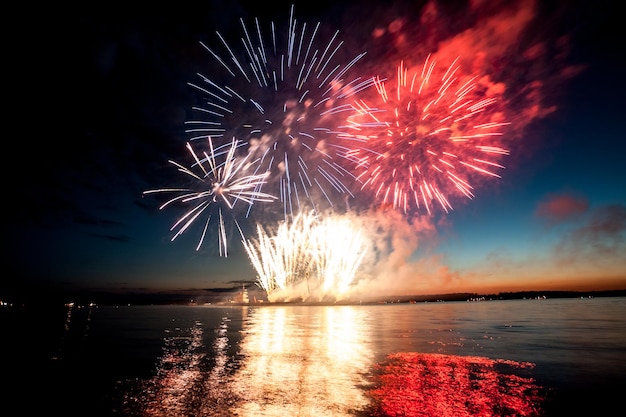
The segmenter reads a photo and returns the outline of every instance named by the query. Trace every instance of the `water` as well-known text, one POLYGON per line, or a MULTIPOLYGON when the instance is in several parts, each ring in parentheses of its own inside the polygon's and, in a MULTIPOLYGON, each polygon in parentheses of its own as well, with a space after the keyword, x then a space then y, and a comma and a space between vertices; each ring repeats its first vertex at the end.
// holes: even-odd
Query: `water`
POLYGON ((588 299, 562 299, 337 306, 108 306, 50 309, 0 308, 5 409, 16 408, 15 416, 42 413, 83 416, 341 416, 430 415, 531 415, 554 416, 587 413, 601 416, 622 405, 620 393, 626 388, 626 297, 599 297, 588 299))

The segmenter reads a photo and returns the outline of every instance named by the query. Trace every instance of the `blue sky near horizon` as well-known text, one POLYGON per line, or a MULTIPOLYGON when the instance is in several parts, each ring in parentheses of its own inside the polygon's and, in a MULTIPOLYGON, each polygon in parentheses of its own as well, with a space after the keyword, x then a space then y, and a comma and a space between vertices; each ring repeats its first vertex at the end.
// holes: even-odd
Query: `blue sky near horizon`
MULTIPOLYGON (((170 228, 177 213, 158 209, 151 198, 142 198, 142 192, 163 183, 172 171, 166 161, 183 155, 184 120, 194 93, 186 82, 210 58, 197 42, 215 33, 211 26, 226 25, 227 17, 236 20, 249 5, 233 7, 216 2, 197 10, 155 9, 143 15, 111 10, 101 13, 82 11, 71 21, 58 20, 55 25, 68 24, 71 35, 57 33, 45 23, 50 39, 28 58, 29 70, 45 74, 50 65, 50 77, 31 76, 31 81, 43 89, 32 94, 32 138, 20 141, 18 154, 25 171, 33 173, 35 184, 21 173, 10 176, 7 260, 13 272, 0 288, 0 293, 52 287, 101 289, 108 291, 164 291, 235 286, 255 280, 255 273, 235 238, 229 258, 219 257, 211 248, 195 252, 198 229, 182 235, 172 243, 170 228), (55 102, 57 97, 67 99, 70 105, 55 102)), ((570 6, 565 2, 551 2, 558 23, 545 37, 568 39, 568 54, 560 67, 546 68, 537 81, 545 81, 543 104, 556 109, 537 120, 528 120, 500 180, 481 187, 473 200, 456 202, 454 211, 431 220, 436 232, 419 236, 415 254, 387 273, 395 277, 393 284, 382 278, 370 289, 420 293, 561 289, 626 289, 626 144, 623 131, 625 81, 623 77, 625 61, 619 40, 610 35, 616 11, 583 1, 570 6), (549 78, 569 66, 583 69, 551 88, 549 78)), ((325 25, 349 21, 341 30, 344 36, 366 28, 389 25, 411 2, 399 2, 380 16, 380 22, 359 21, 336 12, 355 3, 322 3, 316 7, 296 5, 296 14, 313 15, 325 25)), ((441 44, 472 31, 473 26, 455 31, 452 19, 446 29, 452 33, 441 44)), ((289 8, 287 3, 263 11, 272 17, 287 15, 277 7, 289 8)))

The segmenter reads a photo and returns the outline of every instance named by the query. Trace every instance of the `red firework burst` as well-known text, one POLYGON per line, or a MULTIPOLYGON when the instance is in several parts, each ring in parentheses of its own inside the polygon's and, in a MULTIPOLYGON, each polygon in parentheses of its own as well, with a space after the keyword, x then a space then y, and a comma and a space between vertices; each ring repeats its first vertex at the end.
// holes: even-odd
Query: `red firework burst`
POLYGON ((504 88, 488 78, 464 73, 458 58, 448 66, 442 66, 430 55, 421 66, 412 70, 400 62, 395 80, 376 78, 374 82, 378 93, 375 97, 360 100, 356 105, 357 111, 347 124, 345 138, 359 141, 362 145, 353 148, 347 156, 355 162, 361 190, 372 190, 378 203, 400 209, 406 213, 414 209, 430 211, 436 203, 447 213, 452 207, 451 200, 455 197, 473 198, 475 188, 480 177, 500 177, 499 173, 504 167, 500 160, 510 152, 502 146, 503 128, 510 123, 504 120, 501 98, 504 88))

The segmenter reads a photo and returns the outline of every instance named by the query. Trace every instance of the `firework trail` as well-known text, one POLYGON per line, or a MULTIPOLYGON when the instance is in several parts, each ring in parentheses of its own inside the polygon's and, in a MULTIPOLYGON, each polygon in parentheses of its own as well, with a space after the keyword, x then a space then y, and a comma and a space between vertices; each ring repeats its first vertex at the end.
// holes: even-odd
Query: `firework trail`
MULTIPOLYGON (((215 148, 210 138, 208 142, 209 152, 203 151, 200 157, 188 142, 187 148, 193 159, 193 164, 188 168, 174 161, 168 161, 175 166, 193 182, 190 186, 179 188, 164 188, 144 191, 144 195, 156 193, 177 193, 176 197, 170 199, 160 206, 160 210, 174 203, 188 204, 192 207, 175 222, 170 231, 177 229, 171 240, 173 241, 185 231, 200 218, 204 216, 205 222, 204 228, 196 248, 200 250, 210 225, 216 224, 219 249, 220 256, 228 257, 228 238, 224 221, 223 209, 233 210, 238 201, 251 205, 256 201, 269 202, 274 201, 276 197, 259 191, 260 187, 266 180, 267 173, 248 175, 244 174, 249 170, 249 157, 237 158, 236 151, 241 143, 233 138, 228 147, 221 147, 215 148)), ((241 234, 239 226, 233 215, 233 219, 241 234)))
POLYGON ((337 195, 343 199, 352 196, 348 185, 354 181, 354 175, 339 163, 346 151, 333 130, 339 120, 344 120, 346 112, 352 110, 348 100, 355 94, 373 85, 372 77, 350 78, 349 74, 366 53, 349 58, 342 49, 343 41, 338 39, 338 31, 327 37, 323 35, 319 24, 311 26, 296 20, 292 6, 287 29, 279 29, 272 23, 266 33, 257 18, 251 26, 240 19, 242 34, 239 45, 244 49, 240 52, 218 32, 214 45, 200 43, 215 61, 211 75, 198 74, 201 82, 189 84, 202 94, 203 104, 193 108, 195 119, 186 122, 191 141, 210 137, 218 141, 226 136, 234 136, 248 143, 248 150, 252 160, 258 161, 255 172, 271 172, 264 187, 275 187, 272 194, 279 195, 282 202, 284 220, 305 208, 316 210, 322 202, 331 207, 337 195))
POLYGON ((481 177, 500 177, 499 172, 504 168, 500 160, 510 152, 502 146, 503 128, 509 124, 503 118, 498 99, 503 89, 489 82, 488 78, 464 73, 458 59, 448 66, 440 64, 435 57, 429 56, 422 65, 414 69, 406 67, 401 61, 394 79, 375 78, 376 96, 372 98, 361 98, 356 105, 357 111, 344 128, 346 137, 363 142, 361 147, 350 152, 361 189, 373 192, 377 203, 399 209, 407 213, 421 210, 431 214, 435 204, 447 213, 452 207, 452 198, 459 196, 474 198, 474 182, 481 177))
POLYGON ((300 213, 294 217, 292 221, 281 223, 274 234, 265 231, 261 226, 257 225, 258 239, 243 240, 245 249, 253 266, 258 274, 257 283, 267 294, 270 301, 299 299, 320 301, 332 298, 337 300, 346 295, 367 249, 365 236, 349 220, 338 216, 319 218, 312 213, 304 214, 300 213))

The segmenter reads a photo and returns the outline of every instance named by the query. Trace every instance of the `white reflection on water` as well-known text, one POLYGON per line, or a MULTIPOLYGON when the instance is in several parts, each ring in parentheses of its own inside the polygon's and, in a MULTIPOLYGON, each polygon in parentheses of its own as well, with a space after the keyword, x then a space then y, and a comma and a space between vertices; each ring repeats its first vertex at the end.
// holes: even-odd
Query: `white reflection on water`
POLYGON ((369 331, 367 313, 350 306, 337 306, 315 309, 299 306, 278 306, 256 309, 244 323, 241 353, 245 359, 233 382, 233 387, 244 400, 236 405, 232 411, 234 415, 253 416, 335 416, 354 415, 354 411, 363 409, 369 404, 362 387, 368 383, 366 374, 372 365, 373 355, 367 342, 369 331))
POLYGON ((143 415, 148 416, 158 416, 166 414, 174 416, 185 415, 187 405, 190 401, 190 397, 194 392, 194 385, 200 377, 199 365, 205 355, 201 352, 203 331, 202 324, 197 322, 188 335, 183 329, 177 328, 166 331, 167 335, 164 339, 164 352, 158 365, 156 376, 141 387, 140 395, 144 395, 143 400, 144 406, 143 415))
POLYGON ((233 358, 228 350, 230 346, 229 333, 230 317, 222 316, 218 323, 206 323, 200 320, 190 322, 190 327, 176 326, 165 331, 163 353, 156 365, 156 374, 150 379, 129 384, 120 410, 124 416, 165 417, 182 416, 228 416, 228 407, 234 400, 228 381, 233 358), (216 326, 213 330, 214 336, 207 337, 206 330, 216 326), (206 340, 213 340, 211 346, 206 346, 206 340))

